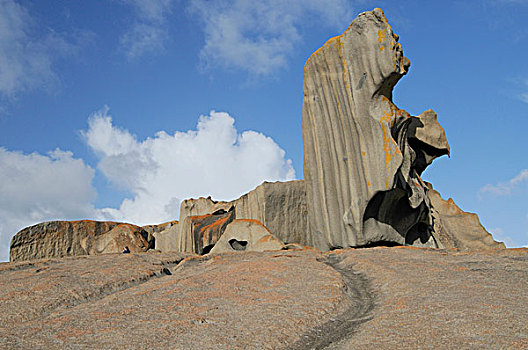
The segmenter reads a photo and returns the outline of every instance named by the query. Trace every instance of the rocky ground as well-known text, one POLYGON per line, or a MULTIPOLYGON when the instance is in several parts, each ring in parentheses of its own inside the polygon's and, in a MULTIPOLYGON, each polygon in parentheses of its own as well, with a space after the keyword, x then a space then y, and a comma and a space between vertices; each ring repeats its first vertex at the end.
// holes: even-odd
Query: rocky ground
POLYGON ((370 248, 323 253, 313 250, 226 254, 212 257, 198 257, 175 253, 114 254, 0 264, 0 349, 98 348, 245 349, 454 348, 528 348, 528 249, 512 249, 487 252, 463 252, 448 250, 405 248, 370 248))

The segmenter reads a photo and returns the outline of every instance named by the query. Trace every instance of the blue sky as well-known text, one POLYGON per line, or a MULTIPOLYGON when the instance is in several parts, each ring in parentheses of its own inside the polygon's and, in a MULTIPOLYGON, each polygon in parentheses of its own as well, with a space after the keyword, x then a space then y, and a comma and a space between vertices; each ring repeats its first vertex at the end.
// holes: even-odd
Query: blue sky
POLYGON ((302 112, 302 70, 307 57, 329 38, 343 32, 358 13, 381 6, 402 44, 404 53, 412 62, 410 72, 394 89, 395 104, 415 115, 434 108, 451 144, 452 156, 438 159, 423 175, 446 198, 452 197, 463 210, 477 212, 483 225, 510 247, 528 245, 528 161, 526 135, 528 128, 528 0, 421 1, 273 0, 209 0, 20 1, 0 0, 0 223, 0 261, 8 259, 8 246, 12 235, 25 226, 46 220, 87 218, 128 221, 140 224, 155 223, 178 217, 179 200, 202 195, 222 199, 236 198, 265 180, 303 179, 302 112))

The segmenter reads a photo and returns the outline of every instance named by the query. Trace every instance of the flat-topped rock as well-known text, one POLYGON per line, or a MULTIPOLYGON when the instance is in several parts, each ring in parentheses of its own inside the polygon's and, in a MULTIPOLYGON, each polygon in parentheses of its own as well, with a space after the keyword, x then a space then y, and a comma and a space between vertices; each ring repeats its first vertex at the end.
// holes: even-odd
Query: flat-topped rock
POLYGON ((10 247, 10 261, 30 260, 44 258, 112 253, 122 252, 124 247, 128 246, 131 252, 142 252, 154 247, 149 244, 149 233, 139 226, 123 223, 82 220, 80 221, 55 221, 42 223, 25 228, 16 234, 12 239, 10 247))

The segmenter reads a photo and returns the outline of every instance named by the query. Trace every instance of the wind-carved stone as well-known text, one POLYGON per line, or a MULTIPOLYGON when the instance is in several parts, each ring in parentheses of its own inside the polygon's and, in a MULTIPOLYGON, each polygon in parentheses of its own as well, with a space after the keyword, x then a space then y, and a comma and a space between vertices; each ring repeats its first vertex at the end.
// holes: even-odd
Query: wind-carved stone
POLYGON ((303 131, 304 147, 304 166, 311 237, 314 246, 323 250, 341 247, 354 247, 387 242, 437 247, 433 232, 434 227, 426 185, 419 175, 436 158, 449 153, 449 147, 444 131, 437 121, 435 114, 431 109, 413 117, 392 102, 392 92, 395 85, 408 70, 411 62, 404 56, 398 39, 381 10, 377 9, 359 15, 342 35, 332 38, 310 57, 304 69, 303 131))

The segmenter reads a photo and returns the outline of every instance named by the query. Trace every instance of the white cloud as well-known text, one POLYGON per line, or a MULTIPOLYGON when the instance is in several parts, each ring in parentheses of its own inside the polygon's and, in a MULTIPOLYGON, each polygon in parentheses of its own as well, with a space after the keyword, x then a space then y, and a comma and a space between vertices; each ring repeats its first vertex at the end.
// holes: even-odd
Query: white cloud
POLYGON ((293 51, 296 45, 302 41, 300 30, 301 26, 314 25, 320 25, 331 26, 342 29, 351 21, 351 14, 350 1, 342 0, 293 0, 289 1, 275 0, 262 0, 258 1, 244 0, 225 1, 221 0, 191 0, 189 4, 190 11, 198 16, 204 24, 205 40, 205 45, 202 50, 202 58, 205 65, 242 69, 253 75, 260 76, 269 75, 286 66, 288 57, 293 51))
POLYGON ((251 190, 265 180, 294 180, 295 174, 290 160, 285 159, 285 153, 272 139, 254 131, 237 132, 234 126, 234 119, 226 113, 212 111, 209 116, 201 116, 196 130, 171 134, 162 131, 157 133, 154 137, 139 141, 127 131, 113 126, 107 107, 93 114, 89 120, 89 127, 83 134, 87 143, 100 157, 98 168, 111 182, 126 189, 132 193, 134 197, 123 200, 119 209, 107 208, 100 210, 100 218, 132 222, 139 224, 155 223, 178 218, 180 201, 187 198, 211 195, 214 199, 223 200, 233 199, 251 190))
POLYGON ((44 30, 39 28, 27 10, 12 0, 0 0, 0 95, 12 99, 19 93, 36 88, 49 89, 57 84, 58 80, 54 67, 54 62, 59 58, 76 51, 76 46, 48 28, 44 30))
POLYGON ((124 3, 128 5, 133 9, 135 18, 131 28, 124 34, 120 37, 120 46, 128 60, 133 60, 147 53, 154 53, 164 49, 164 43, 168 37, 167 16, 172 11, 172 0, 123 0, 124 3))
POLYGON ((506 196, 511 194, 513 190, 517 188, 523 184, 528 184, 528 169, 523 169, 518 175, 511 179, 505 182, 501 182, 496 185, 487 184, 479 190, 479 198, 486 194, 490 194, 500 196, 506 196))
POLYGON ((44 221, 59 219, 73 219, 93 217, 95 212, 91 202, 95 199, 96 193, 91 184, 94 174, 94 170, 85 164, 82 160, 73 158, 72 152, 65 152, 58 149, 45 155, 35 153, 29 154, 8 150, 0 147, 0 219, 0 261, 8 260, 9 243, 12 236, 22 228, 44 221))

